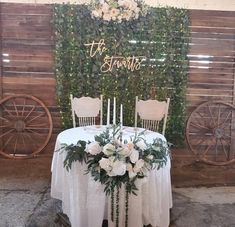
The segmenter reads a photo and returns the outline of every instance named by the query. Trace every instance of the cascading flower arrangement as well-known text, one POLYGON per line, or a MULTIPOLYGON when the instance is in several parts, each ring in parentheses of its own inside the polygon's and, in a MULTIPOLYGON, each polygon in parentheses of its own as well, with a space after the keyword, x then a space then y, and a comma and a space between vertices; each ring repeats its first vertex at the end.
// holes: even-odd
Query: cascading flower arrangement
POLYGON ((116 218, 115 222, 117 227, 119 222, 119 207, 118 203, 119 199, 119 189, 124 185, 126 192, 126 227, 128 222, 128 200, 130 192, 137 196, 138 189, 136 185, 136 180, 147 176, 149 171, 155 168, 159 169, 166 164, 169 153, 168 146, 166 142, 159 138, 154 139, 150 145, 144 138, 145 130, 131 137, 129 141, 126 140, 122 141, 122 131, 120 126, 112 126, 111 128, 107 126, 106 130, 99 135, 95 136, 95 141, 91 142, 88 142, 80 140, 74 145, 68 145, 64 144, 61 149, 66 151, 67 153, 66 157, 64 161, 64 165, 67 170, 71 169, 72 163, 76 161, 87 163, 87 173, 90 173, 94 180, 99 182, 105 186, 104 190, 107 195, 111 195, 111 218, 113 222, 114 216, 114 189, 116 193, 116 218))
POLYGON ((140 0, 93 0, 91 4, 91 16, 94 18, 100 18, 106 21, 114 21, 119 23, 123 21, 124 20, 128 21, 131 20, 138 19, 141 14, 144 15, 146 12, 147 6, 140 0))

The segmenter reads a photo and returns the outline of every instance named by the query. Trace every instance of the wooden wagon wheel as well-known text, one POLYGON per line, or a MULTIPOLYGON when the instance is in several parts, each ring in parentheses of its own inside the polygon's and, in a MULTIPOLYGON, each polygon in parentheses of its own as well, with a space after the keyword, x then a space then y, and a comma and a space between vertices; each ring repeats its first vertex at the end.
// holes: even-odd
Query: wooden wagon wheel
POLYGON ((42 151, 48 143, 51 136, 53 127, 52 120, 50 113, 44 103, 37 98, 33 96, 27 95, 12 95, 0 100, 0 154, 6 157, 11 158, 19 159, 32 157, 42 151))
POLYGON ((188 119, 186 129, 186 136, 188 144, 193 153, 198 157, 198 159, 210 164, 217 165, 226 165, 235 162, 235 154, 234 143, 231 139, 234 132, 234 126, 235 110, 235 106, 221 101, 209 101, 198 106, 191 114, 188 119))

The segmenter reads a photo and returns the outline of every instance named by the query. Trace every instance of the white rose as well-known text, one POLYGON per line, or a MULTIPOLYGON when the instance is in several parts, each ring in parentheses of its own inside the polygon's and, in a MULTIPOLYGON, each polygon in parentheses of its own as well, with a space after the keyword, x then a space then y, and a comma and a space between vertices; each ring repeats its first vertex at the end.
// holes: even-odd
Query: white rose
POLYGON ((136 176, 138 174, 133 171, 133 168, 131 164, 127 164, 127 169, 129 177, 130 178, 132 178, 136 176))
POLYGON ((103 12, 104 13, 108 13, 109 11, 109 5, 105 2, 106 3, 102 4, 102 8, 101 8, 103 12))
POLYGON ((123 18, 127 20, 128 20, 132 17, 132 13, 130 12, 127 12, 123 13, 123 18))
POLYGON ((103 18, 103 20, 108 21, 110 21, 112 18, 110 14, 106 13, 104 13, 103 18))
POLYGON ((88 153, 92 154, 93 155, 99 154, 101 152, 101 148, 98 142, 94 141, 94 142, 87 144, 86 145, 85 151, 88 153))
POLYGON ((121 141, 117 139, 113 139, 115 140, 113 141, 115 145, 122 146, 123 145, 121 141))
POLYGON ((143 167, 145 162, 144 161, 143 159, 139 159, 136 163, 133 169, 134 172, 136 173, 140 172, 140 171, 143 167))
POLYGON ((149 155, 146 157, 150 160, 153 160, 154 156, 153 155, 149 155))
POLYGON ((131 8, 137 8, 138 7, 137 3, 133 1, 132 3, 131 1, 131 8))
POLYGON ((99 162, 100 167, 105 170, 107 171, 111 170, 111 165, 109 164, 111 164, 109 159, 107 158, 102 158, 99 162))
POLYGON ((141 140, 136 143, 137 147, 139 147, 142 151, 145 150, 146 150, 147 146, 145 142, 143 141, 145 140, 141 140))
POLYGON ((136 13, 134 14, 139 14, 140 10, 138 7, 136 8, 135 8, 134 12, 136 13))
POLYGON ((132 163, 136 163, 139 158, 139 152, 137 150, 133 149, 130 155, 130 159, 132 163))
POLYGON ((126 8, 130 8, 131 2, 130 1, 124 0, 122 4, 122 6, 126 8))
POLYGON ((117 18, 119 23, 120 22, 122 21, 122 16, 118 16, 117 18))
POLYGON ((126 147, 122 147, 124 148, 120 148, 119 154, 124 157, 128 157, 131 153, 131 151, 126 147))
POLYGON ((101 17, 102 13, 101 15, 99 10, 93 10, 92 12, 92 16, 97 17, 101 17))
POLYGON ((130 142, 126 144, 128 148, 128 149, 133 150, 134 148, 134 144, 131 142, 130 142))
POLYGON ((118 4, 119 6, 123 6, 124 5, 124 1, 122 0, 118 0, 118 4))
POLYGON ((112 171, 110 173, 111 175, 109 176, 117 176, 117 175, 121 176, 125 174, 126 170, 126 166, 125 162, 117 160, 118 161, 113 162, 112 171))
POLYGON ((110 14, 113 20, 115 20, 117 16, 120 12, 118 9, 114 8, 112 8, 110 12, 110 14))
POLYGON ((156 151, 160 151, 160 147, 158 146, 153 146, 153 149, 156 151))
POLYGON ((124 144, 122 145, 122 149, 120 150, 120 154, 125 157, 131 156, 130 155, 134 147, 134 144, 132 143, 127 143, 129 144, 124 144))
POLYGON ((115 150, 115 146, 109 143, 110 144, 106 144, 103 148, 103 153, 107 155, 108 156, 112 155, 113 154, 115 150))

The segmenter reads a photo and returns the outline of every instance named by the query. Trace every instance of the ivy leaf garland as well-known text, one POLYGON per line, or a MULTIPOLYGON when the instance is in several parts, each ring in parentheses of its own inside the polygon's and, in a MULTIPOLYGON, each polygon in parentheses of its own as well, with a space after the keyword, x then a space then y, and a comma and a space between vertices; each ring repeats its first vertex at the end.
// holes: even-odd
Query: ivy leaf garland
MULTIPOLYGON (((175 145, 183 144, 184 138, 186 103, 186 91, 188 67, 189 31, 190 19, 188 10, 169 7, 163 8, 149 8, 146 16, 141 16, 136 20, 119 23, 103 21, 102 19, 92 18, 91 13, 88 6, 82 5, 63 4, 59 5, 54 5, 54 17, 53 22, 55 33, 55 60, 58 102, 61 110, 62 121, 64 128, 68 128, 72 126, 70 102, 69 97, 70 92, 76 97, 86 96, 97 97, 102 93, 104 96, 104 110, 107 106, 107 98, 117 97, 117 103, 123 104, 125 114, 124 125, 133 127, 134 121, 135 95, 142 99, 149 99, 151 88, 156 86, 157 90, 157 94, 155 98, 159 100, 165 100, 168 96, 171 100, 166 135, 167 139, 175 145), (100 39, 104 39, 108 50, 105 54, 122 56, 126 57, 131 56, 145 56, 146 60, 142 64, 140 70, 132 71, 122 68, 116 68, 111 72, 102 73, 100 70, 104 56, 97 55, 93 58, 89 58, 89 50, 84 44, 94 41, 98 42, 100 39)), ((106 111, 103 117, 106 118, 106 111)))

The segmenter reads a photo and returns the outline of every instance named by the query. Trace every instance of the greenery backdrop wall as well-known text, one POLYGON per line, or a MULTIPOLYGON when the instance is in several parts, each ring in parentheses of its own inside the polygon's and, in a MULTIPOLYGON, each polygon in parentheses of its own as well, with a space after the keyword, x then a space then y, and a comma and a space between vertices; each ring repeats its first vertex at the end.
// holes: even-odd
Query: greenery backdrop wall
POLYGON ((135 96, 139 96, 140 99, 146 99, 150 98, 151 88, 156 86, 157 90, 155 99, 163 100, 169 96, 171 99, 169 116, 167 126, 167 140, 176 145, 182 143, 184 136, 186 102, 185 98, 188 68, 188 60, 187 55, 189 47, 189 28, 190 20, 188 11, 184 9, 168 8, 149 8, 147 14, 135 20, 125 21, 119 23, 111 21, 109 22, 99 19, 91 17, 91 13, 89 7, 84 5, 79 5, 64 4, 54 6, 54 18, 55 40, 56 44, 55 51, 55 56, 57 83, 57 93, 64 127, 68 128, 72 126, 69 96, 71 92, 76 97, 85 96, 97 97, 102 93, 104 96, 104 110, 106 110, 107 102, 107 98, 117 97, 117 103, 124 105, 124 125, 134 125, 135 96), (114 62, 115 56, 119 56, 119 62, 114 62))

